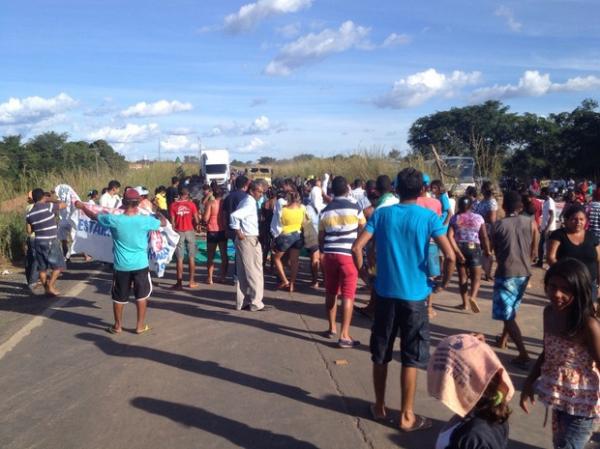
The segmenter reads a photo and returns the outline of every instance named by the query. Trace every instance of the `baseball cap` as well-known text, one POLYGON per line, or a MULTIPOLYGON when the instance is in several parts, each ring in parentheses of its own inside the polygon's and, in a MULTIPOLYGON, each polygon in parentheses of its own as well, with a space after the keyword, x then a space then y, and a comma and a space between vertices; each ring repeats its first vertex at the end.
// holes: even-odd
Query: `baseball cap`
POLYGON ((139 194, 140 195, 148 195, 149 193, 149 191, 143 186, 138 186, 134 188, 139 194))
POLYGON ((134 188, 128 188, 124 193, 124 199, 129 200, 140 200, 140 193, 134 188))
POLYGON ((429 185, 431 181, 429 175, 425 173, 422 174, 423 179, 423 183, 426 187, 427 186, 429 185))

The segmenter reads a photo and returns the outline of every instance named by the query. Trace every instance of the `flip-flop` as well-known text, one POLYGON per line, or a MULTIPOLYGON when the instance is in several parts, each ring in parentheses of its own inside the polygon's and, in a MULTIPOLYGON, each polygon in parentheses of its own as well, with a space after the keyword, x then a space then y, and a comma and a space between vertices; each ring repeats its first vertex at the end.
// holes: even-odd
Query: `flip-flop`
POLYGON ((145 324, 144 328, 141 330, 136 330, 136 334, 140 335, 145 333, 151 330, 150 326, 147 324, 145 324))
POLYGON ((121 331, 116 330, 113 326, 109 326, 104 330, 107 332, 114 335, 117 335, 121 333, 121 331))
POLYGON ((469 301, 470 306, 472 311, 475 313, 480 313, 480 308, 476 300, 470 298, 469 301))
POLYGON ((324 331, 322 334, 323 337, 330 339, 334 339, 337 337, 337 333, 336 332, 328 331, 324 331))
POLYGON ((420 415, 415 415, 415 423, 411 428, 407 429, 400 428, 401 432, 408 433, 428 429, 432 427, 433 422, 429 419, 420 415))
POLYGON ((377 415, 375 412, 374 404, 369 405, 370 415, 373 421, 383 423, 391 424, 394 421, 390 417, 386 415, 382 416, 377 415))

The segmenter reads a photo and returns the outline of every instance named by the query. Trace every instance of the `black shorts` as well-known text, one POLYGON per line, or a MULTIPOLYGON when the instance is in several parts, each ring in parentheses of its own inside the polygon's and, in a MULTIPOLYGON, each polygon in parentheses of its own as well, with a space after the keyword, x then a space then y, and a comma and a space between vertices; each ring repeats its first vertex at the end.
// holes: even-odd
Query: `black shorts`
POLYGON ((129 300, 131 288, 133 285, 134 297, 136 301, 147 299, 152 294, 152 283, 149 268, 144 268, 144 269, 132 271, 120 271, 114 270, 113 274, 112 297, 113 301, 120 304, 126 304, 129 300))
POLYGON ((400 299, 386 298, 375 294, 375 312, 370 341, 370 349, 373 362, 377 364, 388 364, 392 359, 393 349, 396 337, 400 335, 401 362, 403 366, 422 368, 426 368, 429 358, 429 321, 426 300, 410 301, 400 299))
POLYGON ((480 245, 475 243, 461 242, 458 245, 461 252, 466 259, 464 263, 460 263, 458 264, 463 265, 469 268, 474 268, 482 266, 482 253, 480 245))
POLYGON ((275 238, 274 243, 274 247, 277 252, 285 252, 291 249, 302 249, 304 245, 304 241, 301 232, 295 232, 290 234, 281 234, 275 238))
POLYGON ((218 231, 216 232, 207 232, 206 236, 207 242, 208 243, 217 243, 226 242, 227 238, 225 231, 218 231))

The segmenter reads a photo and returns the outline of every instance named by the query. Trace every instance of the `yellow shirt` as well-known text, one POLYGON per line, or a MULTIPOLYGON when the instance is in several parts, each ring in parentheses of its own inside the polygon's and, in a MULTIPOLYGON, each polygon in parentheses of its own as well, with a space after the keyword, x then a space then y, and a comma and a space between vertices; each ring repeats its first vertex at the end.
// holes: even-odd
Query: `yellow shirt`
POLYGON ((304 220, 305 212, 304 206, 299 207, 295 208, 283 207, 281 214, 282 234, 290 234, 296 232, 300 232, 302 228, 302 224, 304 220))
POLYGON ((163 210, 167 210, 168 209, 167 204, 167 202, 165 194, 161 193, 157 193, 155 199, 156 199, 156 203, 158 208, 163 210))

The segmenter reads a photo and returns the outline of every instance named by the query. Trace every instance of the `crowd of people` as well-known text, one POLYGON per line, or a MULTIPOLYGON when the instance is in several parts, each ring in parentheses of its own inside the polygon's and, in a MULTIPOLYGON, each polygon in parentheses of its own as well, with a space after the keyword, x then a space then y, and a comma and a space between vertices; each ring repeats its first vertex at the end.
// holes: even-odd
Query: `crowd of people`
MULTIPOLYGON (((295 292, 302 254, 309 260, 310 286, 316 293, 323 281, 326 328, 323 335, 337 342, 339 349, 355 348, 361 343, 352 337, 351 327, 354 311, 373 320, 370 342, 375 399, 370 412, 376 421, 391 420, 385 401, 388 369, 396 337, 400 336, 401 384, 400 430, 410 432, 431 428, 431 420, 414 412, 418 369, 428 369, 428 391, 457 414, 441 431, 436 448, 506 448, 510 410, 507 403, 515 391, 508 373, 481 335, 461 334, 444 338, 430 358, 429 321, 435 317, 434 295, 447 288, 456 269, 461 303, 456 308, 480 314, 478 294, 482 279, 493 282, 492 318, 503 325, 493 345, 504 349, 511 339, 519 352, 510 364, 530 372, 519 404, 527 412, 534 395, 553 410, 553 447, 583 448, 594 430, 594 420, 600 416, 600 324, 596 318, 600 257, 600 189, 569 197, 560 211, 548 187, 502 191, 501 199, 492 182, 483 182, 480 193, 472 186, 457 196, 440 182, 413 168, 405 168, 393 178, 383 174, 374 180, 348 182, 343 176, 278 179, 272 185, 237 174, 229 186, 205 185, 199 177, 173 178, 170 187, 158 186, 152 199, 144 186, 122 188, 117 180, 110 181, 100 196, 96 190, 89 191, 89 202, 105 208, 124 208, 119 216, 92 210, 89 203, 77 202, 75 206, 112 233, 114 254, 112 295, 115 323, 106 330, 116 335, 122 331, 122 311, 132 292, 138 309, 137 333, 151 330, 145 321, 146 302, 153 290, 147 255, 148 233, 169 223, 179 235, 174 289, 197 289, 195 256, 198 235, 205 236, 207 248, 206 284, 234 282, 236 309, 261 313, 273 308, 264 302, 265 273, 270 270, 277 278, 277 289, 295 292), (544 310, 544 351, 533 364, 516 317, 534 268, 547 267, 543 281, 549 304, 544 310), (366 307, 355 307, 354 301, 360 281, 371 294, 366 307), (233 270, 229 270, 228 242, 236 249, 233 270), (218 249, 221 261, 215 277, 215 257, 218 249), (184 261, 188 261, 188 281, 184 284, 184 261), (140 207, 152 214, 137 214, 140 207)), ((55 217, 67 206, 37 187, 31 192, 26 221, 29 229, 27 283, 33 288, 39 281, 48 295, 57 296, 56 281, 68 254, 67 223, 55 217)))

